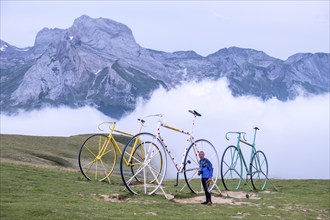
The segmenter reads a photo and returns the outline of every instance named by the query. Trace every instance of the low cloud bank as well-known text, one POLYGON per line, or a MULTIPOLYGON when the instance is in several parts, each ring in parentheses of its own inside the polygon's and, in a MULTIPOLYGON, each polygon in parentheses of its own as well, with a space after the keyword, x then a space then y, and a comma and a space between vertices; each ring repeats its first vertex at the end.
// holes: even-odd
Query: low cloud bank
MULTIPOLYGON (((227 146, 236 143, 236 138, 233 134, 228 142, 225 138, 226 131, 244 131, 249 142, 253 142, 254 126, 260 127, 256 137, 257 149, 264 151, 268 159, 270 177, 274 178, 297 179, 310 179, 317 178, 329 180, 329 94, 311 97, 299 97, 293 101, 283 102, 274 99, 264 102, 254 97, 233 97, 230 92, 225 81, 221 80, 216 82, 189 83, 168 91, 162 89, 156 90, 148 102, 140 101, 135 111, 121 119, 117 124, 118 129, 136 133, 139 128, 138 118, 148 115, 160 113, 164 114, 163 121, 167 124, 185 130, 190 130, 193 116, 187 111, 191 109, 200 112, 203 116, 196 119, 194 133, 197 138, 209 139, 217 149, 220 157, 227 146)), ((93 108, 86 107, 78 109, 61 108, 57 109, 44 109, 40 111, 25 112, 13 117, 1 115, 1 134, 22 134, 33 135, 66 136, 85 133, 93 133, 98 132, 97 125, 104 121, 114 121, 93 108)), ((184 146, 184 141, 176 139, 176 134, 172 133, 168 146, 174 146, 175 155, 179 163, 184 146)), ((154 132, 156 119, 147 118, 147 126, 144 131, 154 132)), ((243 145, 246 160, 248 160, 250 147, 243 145)), ((172 164, 168 164, 168 171, 173 174, 175 169, 172 164)))
POLYGON ((45 108, 41 110, 36 110, 29 112, 22 112, 15 116, 1 115, 1 134, 21 134, 25 135, 48 136, 68 136, 78 134, 93 133, 98 132, 98 127, 97 129, 98 122, 109 121, 109 118, 97 110, 89 107, 86 107, 77 109, 73 109, 65 107, 59 108, 45 108))

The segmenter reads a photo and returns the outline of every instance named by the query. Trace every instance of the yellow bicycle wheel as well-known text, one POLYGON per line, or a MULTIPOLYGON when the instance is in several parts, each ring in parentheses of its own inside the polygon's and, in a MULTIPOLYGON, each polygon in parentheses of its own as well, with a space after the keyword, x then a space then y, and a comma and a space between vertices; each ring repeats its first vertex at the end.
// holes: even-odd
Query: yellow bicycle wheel
POLYGON ((114 169, 116 162, 116 151, 115 146, 113 142, 113 139, 109 139, 106 135, 101 134, 97 134, 91 136, 85 141, 80 149, 78 158, 80 171, 88 180, 98 181, 102 181, 106 179, 110 176, 114 169))

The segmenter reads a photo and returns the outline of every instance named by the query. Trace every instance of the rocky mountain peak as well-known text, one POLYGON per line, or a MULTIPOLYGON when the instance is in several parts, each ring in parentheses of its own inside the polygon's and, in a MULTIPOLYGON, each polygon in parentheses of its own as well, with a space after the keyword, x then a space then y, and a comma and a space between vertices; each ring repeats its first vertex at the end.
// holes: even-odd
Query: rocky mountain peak
POLYGON ((48 28, 43 28, 42 30, 38 32, 35 41, 34 46, 36 47, 40 46, 45 47, 47 47, 49 44, 58 42, 59 41, 63 38, 65 31, 65 30, 57 28, 50 29, 48 28))
POLYGON ((1 111, 8 113, 15 113, 19 109, 30 110, 47 106, 57 106, 64 105, 72 107, 93 106, 106 114, 115 118, 119 118, 126 112, 133 111, 139 98, 148 99, 154 90, 160 87, 167 89, 174 88, 178 85, 189 81, 216 80, 223 77, 227 78, 228 83, 233 95, 237 96, 246 95, 251 95, 259 97, 264 100, 275 98, 284 101, 296 98, 301 90, 308 94, 318 94, 329 92, 329 71, 330 53, 319 53, 313 54, 307 53, 295 54, 285 61, 269 56, 262 51, 246 48, 231 47, 221 49, 216 52, 205 57, 199 55, 193 51, 179 51, 170 53, 143 48, 137 44, 131 30, 125 25, 110 19, 100 18, 94 18, 84 15, 75 20, 69 29, 55 29, 44 28, 37 34, 34 46, 23 50, 0 40, 1 88, 1 98, 0 103, 1 111))
POLYGON ((307 57, 311 56, 313 54, 309 53, 297 53, 289 57, 288 58, 285 62, 285 63, 290 64, 298 61, 307 57))
POLYGON ((202 58, 202 56, 198 54, 194 51, 190 50, 191 51, 177 51, 172 53, 175 58, 191 59, 195 59, 202 58))
POLYGON ((98 18, 94 19, 86 15, 83 15, 76 19, 75 19, 71 28, 76 28, 74 29, 80 30, 84 32, 94 31, 98 29, 102 29, 107 32, 107 33, 113 37, 117 36, 118 35, 131 35, 132 37, 132 32, 130 28, 123 24, 110 19, 102 18, 98 18))
POLYGON ((75 45, 87 47, 93 50, 109 54, 115 54, 119 57, 123 57, 124 54, 130 53, 139 49, 139 46, 136 42, 134 38, 131 30, 125 25, 110 19, 100 18, 94 19, 86 15, 83 15, 75 20, 72 26, 67 30, 66 35, 66 39, 74 43, 75 45))
POLYGON ((0 53, 6 53, 6 54, 14 52, 15 51, 19 49, 11 45, 4 41, 0 40, 0 53))
POLYGON ((228 47, 230 48, 224 48, 208 56, 209 57, 217 57, 215 56, 222 57, 230 57, 234 59, 237 58, 246 60, 253 59, 271 60, 275 60, 277 58, 274 58, 266 54, 265 52, 252 49, 248 48, 228 47))

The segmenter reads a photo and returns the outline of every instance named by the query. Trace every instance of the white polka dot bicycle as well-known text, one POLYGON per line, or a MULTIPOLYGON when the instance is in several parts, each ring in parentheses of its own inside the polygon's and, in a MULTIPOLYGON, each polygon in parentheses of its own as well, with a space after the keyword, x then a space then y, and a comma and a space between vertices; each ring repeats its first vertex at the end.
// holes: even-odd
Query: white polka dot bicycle
POLYGON ((163 114, 151 115, 158 118, 158 121, 155 133, 142 132, 134 136, 127 142, 122 154, 120 168, 122 179, 127 189, 134 194, 140 194, 142 193, 150 195, 155 193, 161 186, 166 174, 167 166, 167 156, 169 156, 175 167, 177 172, 177 184, 178 182, 179 174, 183 174, 184 176, 185 183, 181 190, 187 186, 191 192, 196 193, 204 192, 198 172, 199 170, 199 152, 203 150, 207 158, 213 164, 213 176, 209 191, 216 187, 219 171, 219 160, 217 152, 214 146, 206 139, 194 140, 193 130, 196 118, 202 115, 192 109, 188 111, 193 114, 193 119, 191 131, 185 131, 168 125, 163 122, 163 114), (182 158, 180 162, 175 161, 174 156, 166 142, 161 135, 161 131, 163 128, 171 130, 187 137, 182 158), (129 162, 130 170, 128 170, 125 161, 129 162), (135 151, 134 147, 138 147, 139 152, 135 151))

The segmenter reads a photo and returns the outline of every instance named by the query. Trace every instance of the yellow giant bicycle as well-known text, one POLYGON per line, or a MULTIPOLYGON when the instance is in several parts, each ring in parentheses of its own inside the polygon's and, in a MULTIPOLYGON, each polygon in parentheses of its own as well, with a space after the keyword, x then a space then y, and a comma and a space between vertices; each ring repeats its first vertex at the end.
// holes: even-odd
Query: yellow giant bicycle
MULTIPOLYGON (((108 124, 110 129, 109 134, 95 134, 87 138, 80 149, 78 157, 79 167, 81 172, 86 179, 96 181, 103 181, 108 180, 110 184, 110 177, 113 172, 116 165, 117 157, 117 152, 121 156, 122 152, 121 147, 125 144, 128 139, 134 135, 126 132, 115 129, 116 122, 102 122, 98 127, 100 131, 104 131, 101 129, 101 125, 108 124), (114 137, 113 133, 121 134, 118 136, 114 137), (121 140, 117 142, 116 138, 121 140)), ((130 150, 131 150, 130 154, 136 158, 143 158, 145 154, 143 146, 137 140, 130 150)), ((134 166, 139 164, 132 164, 132 157, 128 157, 123 159, 124 162, 127 167, 127 171, 132 173, 134 176, 134 166)), ((141 125, 139 132, 143 129, 144 120, 138 119, 140 121, 141 125)))

